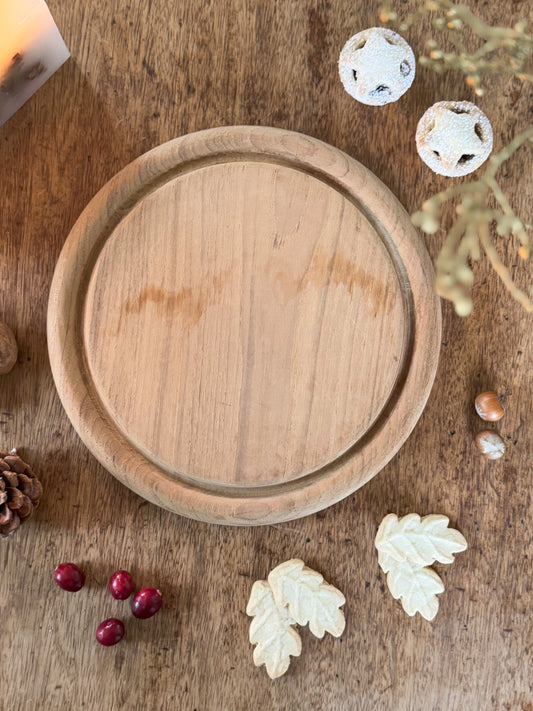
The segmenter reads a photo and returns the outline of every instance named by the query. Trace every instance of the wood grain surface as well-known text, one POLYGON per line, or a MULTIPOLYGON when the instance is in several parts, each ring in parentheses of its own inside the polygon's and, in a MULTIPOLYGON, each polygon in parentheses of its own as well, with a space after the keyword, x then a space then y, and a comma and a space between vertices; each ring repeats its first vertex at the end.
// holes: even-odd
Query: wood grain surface
POLYGON ((50 293, 47 330, 51 367, 60 398, 77 432, 96 458, 125 484, 153 503, 202 521, 238 525, 278 523, 314 513, 354 492, 388 462, 411 432, 427 401, 437 366, 441 335, 441 316, 430 258, 405 211, 386 187, 361 164, 331 146, 305 135, 270 127, 216 127, 167 142, 127 166, 96 195, 77 221, 58 260, 50 293))
MULTIPOLYGON (((411 212, 448 181, 431 173, 415 154, 414 133, 419 116, 436 100, 473 98, 456 74, 440 76, 419 68, 412 89, 397 103, 379 109, 357 104, 341 89, 336 64, 340 48, 352 33, 376 23, 378 3, 347 0, 233 0, 210 2, 52 0, 48 3, 74 57, 0 131, 0 317, 14 328, 20 351, 14 371, 0 378, 0 445, 17 447, 40 475, 46 490, 36 515, 10 539, 0 541, 0 709, 12 710, 72 708, 245 711, 252 709, 436 711, 532 710, 533 607, 531 463, 533 459, 532 377, 533 341, 531 320, 510 298, 484 260, 476 266, 475 314, 461 321, 445 303, 440 365, 427 408, 409 440, 384 470, 355 495, 320 513, 295 522, 254 529, 211 526, 185 519, 146 503, 104 471, 76 436, 55 393, 47 354, 46 310, 53 269, 67 235, 86 204, 108 179, 141 153, 178 135, 213 126, 239 124, 272 125, 313 135, 347 152, 375 172, 411 212), (245 607, 252 584, 283 560, 299 556, 346 594, 346 630, 341 639, 318 640, 303 632, 303 653, 276 683, 253 665, 245 607), (470 544, 452 566, 436 566, 446 586, 435 622, 407 617, 386 589, 372 544, 379 522, 387 512, 446 513, 470 544), (151 620, 137 621, 105 590, 109 575, 118 568, 129 568, 139 585, 157 584, 166 596, 163 611, 151 620), (507 455, 497 463, 479 457, 472 439, 483 426, 472 407, 475 394, 490 387, 501 393, 507 414, 496 427, 507 442, 507 455), (51 578, 55 565, 69 559, 85 567, 87 587, 74 595, 59 590, 51 578), (117 615, 126 622, 126 639, 108 650, 93 642, 98 622, 117 615)), ((532 90, 511 80, 493 80, 479 104, 493 122, 496 150, 531 121, 532 90)), ((501 172, 502 185, 517 212, 531 217, 531 151, 525 148, 501 172)), ((484 19, 509 25, 532 12, 527 0, 504 5, 493 1, 475 4, 484 19)), ((501 253, 521 281, 527 268, 516 261, 516 246, 500 241, 501 253)), ((430 28, 428 24, 406 34, 418 55, 430 28)), ((435 257, 441 236, 426 238, 429 252, 435 257)))

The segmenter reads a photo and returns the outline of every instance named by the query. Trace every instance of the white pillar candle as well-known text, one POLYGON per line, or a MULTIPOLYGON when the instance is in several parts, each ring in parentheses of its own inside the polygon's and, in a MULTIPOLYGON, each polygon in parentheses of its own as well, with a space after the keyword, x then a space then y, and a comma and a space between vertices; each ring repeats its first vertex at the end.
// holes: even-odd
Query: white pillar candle
POLYGON ((68 58, 70 54, 56 26, 44 0, 0 0, 0 126, 27 101, 68 58))

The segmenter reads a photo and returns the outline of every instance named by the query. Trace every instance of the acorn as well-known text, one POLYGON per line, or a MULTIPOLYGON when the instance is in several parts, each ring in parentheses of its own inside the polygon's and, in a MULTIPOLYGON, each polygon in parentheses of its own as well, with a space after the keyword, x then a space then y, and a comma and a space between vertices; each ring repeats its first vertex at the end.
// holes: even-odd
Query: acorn
POLYGON ((478 415, 485 421, 495 422, 503 418, 504 414, 504 410, 499 399, 497 394, 493 391, 487 391, 478 395, 475 400, 475 408, 478 415))

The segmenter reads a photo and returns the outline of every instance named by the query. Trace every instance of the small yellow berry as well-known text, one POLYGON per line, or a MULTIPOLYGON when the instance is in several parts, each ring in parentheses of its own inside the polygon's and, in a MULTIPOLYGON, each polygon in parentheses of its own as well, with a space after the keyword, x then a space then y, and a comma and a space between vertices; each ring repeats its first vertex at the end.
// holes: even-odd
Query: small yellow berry
POLYGON ((433 198, 424 201, 422 205, 422 210, 427 213, 428 213, 437 217, 439 216, 440 209, 439 208, 439 203, 433 198))
POLYGON ((437 232, 439 228, 439 221, 432 216, 427 216, 421 225, 421 229, 428 234, 433 234, 437 232))
POLYGON ((473 308, 473 304, 472 299, 466 297, 461 300, 455 303, 455 310, 457 314, 462 317, 466 317, 472 312, 473 308))

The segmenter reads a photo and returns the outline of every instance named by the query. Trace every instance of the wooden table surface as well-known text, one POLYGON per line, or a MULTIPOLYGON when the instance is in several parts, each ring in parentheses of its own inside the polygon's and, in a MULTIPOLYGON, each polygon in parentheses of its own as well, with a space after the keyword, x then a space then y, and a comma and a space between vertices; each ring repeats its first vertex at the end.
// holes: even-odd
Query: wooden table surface
MULTIPOLYGON (((0 131, 0 316, 13 327, 20 347, 19 361, 12 373, 0 378, 0 446, 16 447, 40 475, 46 491, 36 515, 11 538, 0 541, 0 709, 8 711, 63 708, 245 711, 254 708, 403 711, 533 709, 533 572, 533 500, 530 494, 533 456, 532 321, 507 294, 485 261, 476 266, 475 314, 461 321, 445 303, 440 365, 429 403, 413 434, 392 462, 361 491, 319 514, 285 524, 254 529, 217 527, 183 519, 146 503, 107 474, 78 439, 55 392, 47 355, 45 310, 54 266, 67 234, 86 203, 111 176, 139 154, 175 136, 211 126, 238 124, 272 125, 304 132, 341 148, 375 172, 412 212, 426 197, 450 183, 430 172, 415 154, 414 132, 421 113, 436 100, 472 98, 459 75, 440 76, 419 68, 413 88, 398 102, 379 109, 355 103, 341 88, 336 65, 340 49, 350 34, 377 23, 378 2, 355 0, 181 0, 48 2, 73 57, 0 131), (253 665, 245 609, 251 585, 278 563, 292 557, 301 557, 346 594, 346 630, 341 639, 317 640, 303 631, 303 653, 275 683, 253 665), (407 616, 386 589, 372 542, 381 517, 390 512, 446 513, 470 544, 452 566, 436 566, 446 585, 434 623, 407 616), (473 396, 490 386, 502 394, 507 412, 500 428, 508 446, 504 459, 490 464, 477 455, 472 438, 483 427, 473 410, 473 396), (139 584, 159 586, 165 595, 164 611, 151 620, 137 621, 105 590, 111 572, 129 568, 139 584), (54 567, 62 561, 75 561, 87 571, 86 588, 74 595, 59 590, 51 578, 54 567), (95 627, 104 618, 124 615, 127 638, 114 648, 102 648, 94 642, 95 627)), ((531 121, 533 91, 514 80, 494 80, 479 104, 492 119, 496 150, 531 121)), ((531 216, 531 149, 525 149, 502 170, 502 185, 519 213, 531 216)), ((532 12, 528 0, 504 3, 479 2, 479 11, 487 20, 509 24, 532 12)), ((429 24, 406 33, 417 53, 422 50, 429 24)), ((502 256, 515 265, 516 246, 502 244, 502 256)), ((441 238, 426 238, 433 257, 441 238)))

